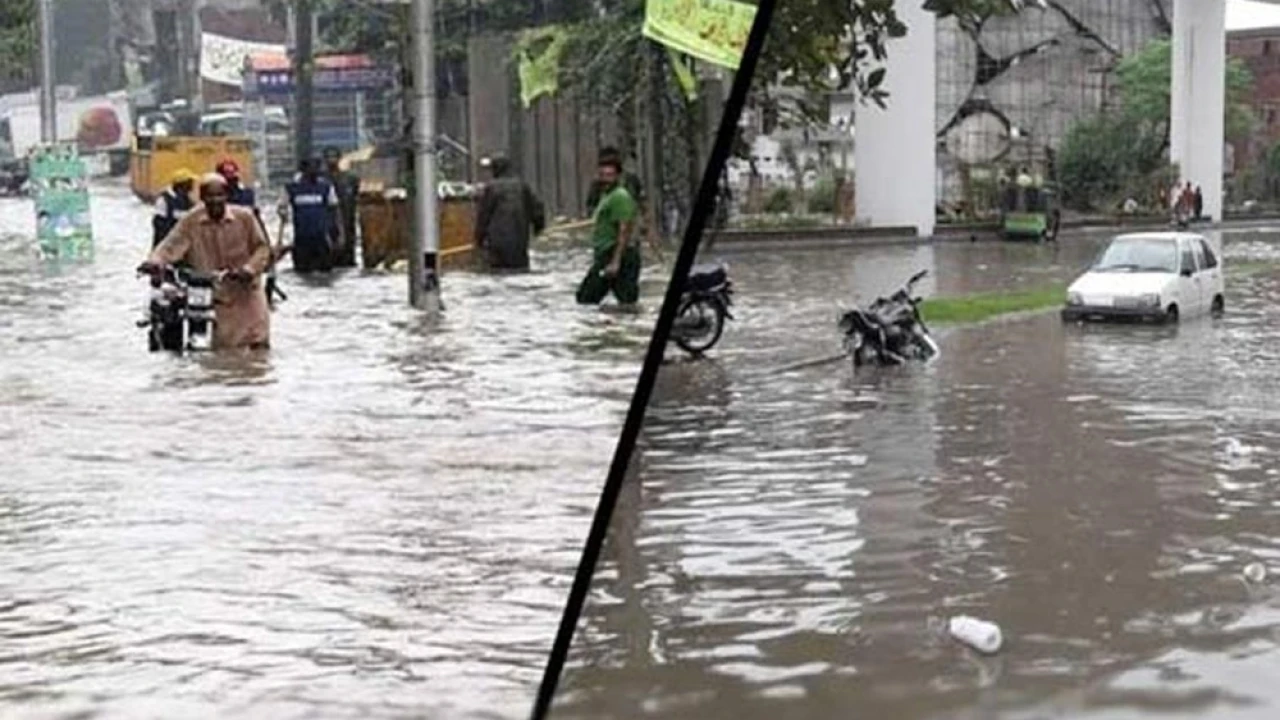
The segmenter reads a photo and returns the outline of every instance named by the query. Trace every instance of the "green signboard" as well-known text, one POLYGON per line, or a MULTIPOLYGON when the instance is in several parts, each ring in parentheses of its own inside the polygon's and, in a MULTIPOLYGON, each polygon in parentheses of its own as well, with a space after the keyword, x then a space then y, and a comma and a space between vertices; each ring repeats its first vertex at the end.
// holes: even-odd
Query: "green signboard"
POLYGON ((755 6, 732 0, 647 0, 643 32, 644 36, 667 47, 706 62, 731 69, 738 67, 755 18, 755 6))
POLYGON ((93 256, 93 241, 86 167, 74 144, 59 144, 36 147, 30 159, 30 175, 37 217, 37 238, 44 255, 51 258, 79 260, 91 260, 93 256))

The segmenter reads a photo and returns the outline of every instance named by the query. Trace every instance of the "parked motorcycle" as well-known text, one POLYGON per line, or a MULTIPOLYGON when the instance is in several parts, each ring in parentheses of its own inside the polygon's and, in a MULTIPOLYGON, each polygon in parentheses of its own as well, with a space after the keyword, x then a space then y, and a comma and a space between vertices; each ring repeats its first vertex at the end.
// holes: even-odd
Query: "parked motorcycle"
POLYGON ((180 354, 211 349, 215 325, 214 288, 227 273, 207 274, 171 266, 164 266, 152 273, 139 268, 139 274, 150 274, 151 286, 148 318, 137 323, 140 328, 148 328, 148 343, 151 353, 163 350, 180 354))
POLYGON ((733 287, 728 275, 728 265, 721 263, 693 266, 685 283, 683 294, 672 330, 671 340, 691 355, 700 356, 717 344, 723 332, 726 320, 734 319, 729 309, 732 304, 733 287))
POLYGON ((914 296, 914 286, 927 275, 927 271, 921 271, 910 278, 904 286, 888 298, 880 297, 864 310, 855 308, 842 314, 838 321, 845 350, 852 356, 855 368, 871 363, 881 366, 901 365, 911 360, 929 362, 941 354, 919 312, 921 298, 914 296))

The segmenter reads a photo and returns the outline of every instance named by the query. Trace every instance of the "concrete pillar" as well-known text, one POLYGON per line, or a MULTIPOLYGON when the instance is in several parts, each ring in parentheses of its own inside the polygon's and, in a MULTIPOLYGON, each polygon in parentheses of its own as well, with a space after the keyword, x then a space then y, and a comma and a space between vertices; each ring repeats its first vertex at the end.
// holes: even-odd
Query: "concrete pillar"
POLYGON ((1170 157, 1180 168, 1181 181, 1201 186, 1204 199, 1204 214, 1216 220, 1222 219, 1223 196, 1225 81, 1226 54, 1225 5, 1224 0, 1174 0, 1173 7, 1170 157))
POLYGON ((887 108, 881 109, 870 101, 857 107, 855 114, 855 179, 857 218, 876 227, 914 225, 921 236, 931 236, 934 230, 936 198, 936 20, 933 13, 922 8, 920 2, 896 3, 895 10, 908 29, 906 37, 890 40, 887 45, 887 76, 883 87, 888 93, 887 108))

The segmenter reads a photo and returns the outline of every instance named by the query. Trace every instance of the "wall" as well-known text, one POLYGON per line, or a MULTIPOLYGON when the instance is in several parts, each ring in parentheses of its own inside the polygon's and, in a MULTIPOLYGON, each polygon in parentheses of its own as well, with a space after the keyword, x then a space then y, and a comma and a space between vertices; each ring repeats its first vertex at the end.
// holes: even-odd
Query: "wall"
POLYGON ((1041 165, 1045 159, 1045 148, 1056 148, 1073 122, 1101 110, 1109 100, 1114 82, 1111 73, 1120 58, 1141 48, 1150 40, 1167 32, 1163 18, 1169 17, 1166 0, 1050 0, 1048 10, 1029 8, 1010 16, 994 18, 976 27, 963 25, 953 17, 938 22, 937 79, 939 166, 943 169, 939 200, 954 203, 962 198, 961 169, 968 163, 1008 163, 1041 165))

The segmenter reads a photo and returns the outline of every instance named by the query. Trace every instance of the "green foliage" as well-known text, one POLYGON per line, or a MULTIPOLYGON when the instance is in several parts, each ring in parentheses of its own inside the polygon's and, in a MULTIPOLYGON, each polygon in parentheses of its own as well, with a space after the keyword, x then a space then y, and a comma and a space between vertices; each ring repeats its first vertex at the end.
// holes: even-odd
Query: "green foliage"
POLYGON ((769 214, 787 214, 792 212, 794 204, 794 193, 790 188, 784 187, 778 187, 773 189, 764 204, 763 211, 769 214))
MULTIPOLYGON (((1172 45, 1169 39, 1164 38, 1151 41, 1140 51, 1123 59, 1116 68, 1124 113, 1137 122, 1155 128, 1166 129, 1169 121, 1171 102, 1172 45)), ((1226 83, 1225 135, 1229 139, 1245 138, 1253 129, 1255 118, 1250 103, 1254 82, 1251 72, 1238 58, 1229 58, 1224 79, 1226 83)))
MULTIPOLYGON (((1078 121, 1068 132, 1059 150, 1057 161, 1058 177, 1066 205, 1079 209, 1092 209, 1121 202, 1128 196, 1156 201, 1153 188, 1169 174, 1166 158, 1168 149, 1171 99, 1172 45, 1169 39, 1158 39, 1149 43, 1140 51, 1123 59, 1116 68, 1120 105, 1118 109, 1078 121)), ((1255 119, 1249 100, 1253 85, 1251 73, 1240 61, 1231 58, 1226 69, 1225 135, 1228 139, 1246 137, 1252 130, 1255 119)))
POLYGON ((4 0, 0 5, 0 87, 24 87, 32 83, 35 77, 34 62, 37 40, 37 14, 34 0, 4 0))
POLYGON ((836 207, 836 183, 831 177, 823 177, 816 184, 813 190, 808 194, 807 201, 808 212, 814 214, 834 214, 836 207))

